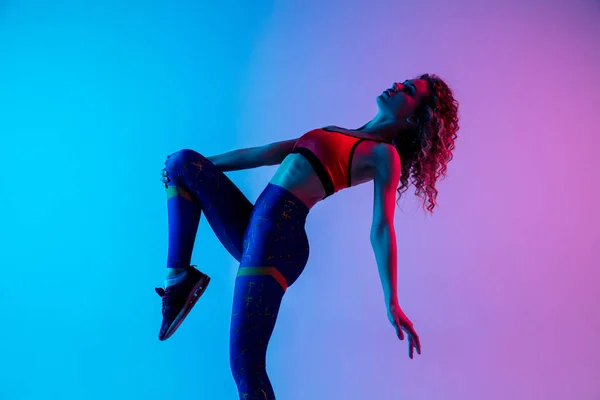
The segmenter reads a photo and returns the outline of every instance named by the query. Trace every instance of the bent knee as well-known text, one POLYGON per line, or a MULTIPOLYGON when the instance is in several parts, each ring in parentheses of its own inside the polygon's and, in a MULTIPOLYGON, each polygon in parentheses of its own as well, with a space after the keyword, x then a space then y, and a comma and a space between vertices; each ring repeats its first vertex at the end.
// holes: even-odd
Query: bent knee
POLYGON ((173 162, 177 160, 187 161, 191 161, 206 158, 194 150, 190 149, 182 149, 178 151, 167 156, 167 162, 165 163, 173 162))
POLYGON ((199 153, 194 150, 188 149, 182 149, 172 154, 168 155, 165 163, 165 169, 170 173, 174 173, 181 172, 186 166, 193 165, 198 168, 201 169, 210 162, 206 157, 199 153))

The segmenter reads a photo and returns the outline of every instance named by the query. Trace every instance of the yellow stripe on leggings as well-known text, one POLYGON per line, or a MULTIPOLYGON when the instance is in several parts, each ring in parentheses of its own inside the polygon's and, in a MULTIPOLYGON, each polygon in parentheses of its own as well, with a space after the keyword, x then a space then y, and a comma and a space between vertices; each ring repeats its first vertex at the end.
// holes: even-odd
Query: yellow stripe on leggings
POLYGON ((171 198, 176 196, 180 196, 184 198, 189 201, 193 201, 194 199, 192 195, 185 189, 182 187, 171 185, 166 188, 167 200, 171 198))
POLYGON ((277 268, 273 267, 239 267, 237 277, 244 276, 262 276, 267 275, 271 276, 279 283, 282 288, 286 291, 288 286, 286 279, 277 268))

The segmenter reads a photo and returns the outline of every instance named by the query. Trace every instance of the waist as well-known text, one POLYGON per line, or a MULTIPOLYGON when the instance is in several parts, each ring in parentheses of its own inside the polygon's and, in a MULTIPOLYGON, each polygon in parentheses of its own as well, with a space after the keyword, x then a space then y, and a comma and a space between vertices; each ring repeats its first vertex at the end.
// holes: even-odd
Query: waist
POLYGON ((308 160, 300 154, 292 153, 286 157, 270 180, 271 184, 279 186, 285 189, 304 204, 310 209, 326 195, 322 184, 308 160))
MULTIPOLYGON (((348 160, 341 158, 339 152, 330 156, 322 154, 320 158, 311 148, 305 147, 295 147, 293 152, 301 155, 309 162, 320 181, 325 192, 324 198, 328 197, 340 190, 351 186, 350 177, 350 168, 351 164, 348 160)), ((353 149, 350 154, 350 160, 352 157, 353 149)))
POLYGON ((256 202, 261 208, 267 208, 271 212, 280 212, 284 213, 293 219, 305 220, 310 210, 310 207, 288 189, 275 183, 269 182, 266 187, 260 195, 256 202))

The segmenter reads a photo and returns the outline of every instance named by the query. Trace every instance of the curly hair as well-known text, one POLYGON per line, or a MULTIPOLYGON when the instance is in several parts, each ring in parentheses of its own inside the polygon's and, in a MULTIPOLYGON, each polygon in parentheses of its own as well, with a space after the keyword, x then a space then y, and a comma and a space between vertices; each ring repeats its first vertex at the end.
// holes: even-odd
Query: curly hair
POLYGON ((436 187, 437 180, 445 177, 448 164, 452 159, 459 126, 458 109, 458 103, 455 99, 452 91, 444 81, 435 74, 423 74, 416 79, 427 80, 430 96, 416 111, 413 117, 414 129, 408 132, 402 132, 394 144, 400 156, 401 164, 400 186, 397 190, 400 198, 412 182, 415 188, 415 195, 423 200, 423 208, 432 213, 437 203, 436 199, 438 194, 436 187))

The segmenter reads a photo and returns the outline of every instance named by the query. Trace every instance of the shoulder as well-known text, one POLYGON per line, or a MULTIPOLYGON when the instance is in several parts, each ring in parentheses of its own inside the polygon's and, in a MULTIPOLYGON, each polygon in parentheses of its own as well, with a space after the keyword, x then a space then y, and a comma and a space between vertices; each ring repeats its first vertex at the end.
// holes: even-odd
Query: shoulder
POLYGON ((400 158, 396 148, 392 144, 380 142, 381 143, 375 143, 371 148, 371 159, 375 170, 377 174, 384 173, 386 176, 389 172, 400 168, 400 158))

